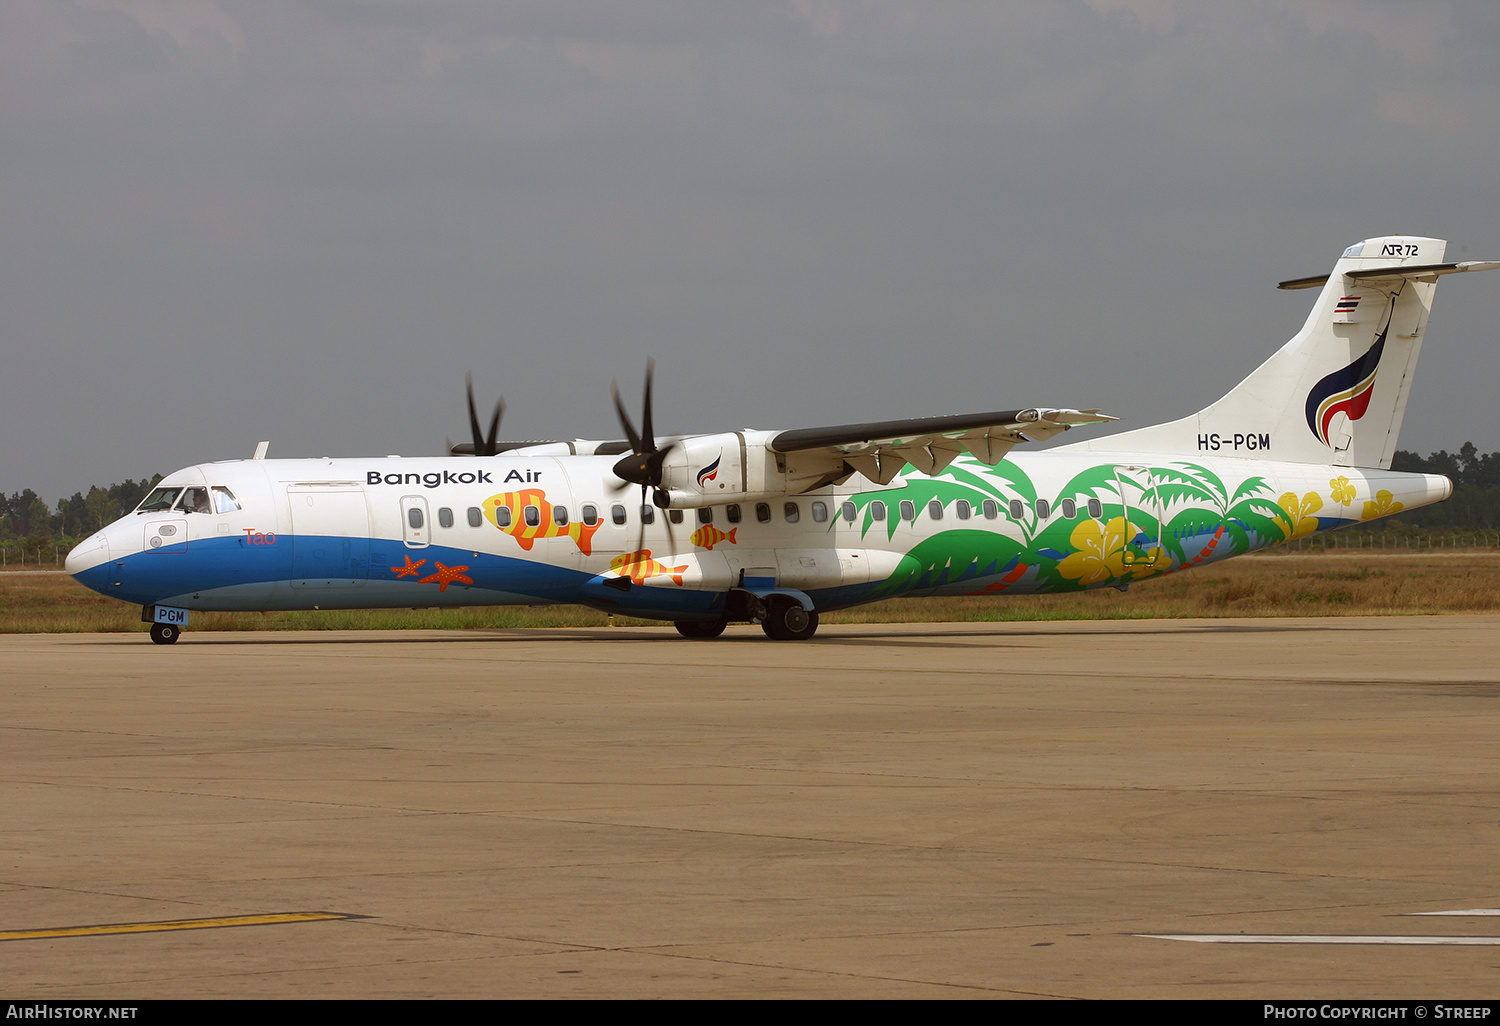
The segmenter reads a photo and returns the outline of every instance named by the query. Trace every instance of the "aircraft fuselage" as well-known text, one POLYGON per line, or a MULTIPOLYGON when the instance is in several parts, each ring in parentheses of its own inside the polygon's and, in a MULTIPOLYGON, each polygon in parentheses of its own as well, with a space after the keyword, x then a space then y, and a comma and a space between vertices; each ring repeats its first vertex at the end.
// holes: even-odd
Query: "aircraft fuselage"
POLYGON ((790 595, 819 612, 901 595, 1042 593, 1114 587, 1443 500, 1452 490, 1446 477, 1251 459, 1064 452, 1013 453, 993 467, 964 456, 935 476, 909 472, 880 487, 855 474, 847 483, 773 501, 669 511, 647 506, 652 521, 642 526, 641 492, 612 476, 613 457, 504 454, 496 457, 250 460, 206 464, 179 470, 158 486, 185 489, 173 508, 133 512, 81 544, 68 559, 68 571, 92 589, 133 603, 197 610, 262 610, 577 603, 612 612, 681 621, 723 619, 731 591, 790 595), (187 489, 214 496, 193 506, 187 489))

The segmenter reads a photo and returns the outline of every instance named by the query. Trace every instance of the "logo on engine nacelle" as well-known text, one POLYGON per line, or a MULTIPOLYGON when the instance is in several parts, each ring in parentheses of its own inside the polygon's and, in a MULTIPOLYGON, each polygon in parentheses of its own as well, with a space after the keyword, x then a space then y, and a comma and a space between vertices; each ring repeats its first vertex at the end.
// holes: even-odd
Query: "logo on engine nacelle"
POLYGON ((722 459, 722 449, 720 455, 709 465, 698 472, 696 478, 699 488, 702 489, 707 482, 715 479, 722 459))

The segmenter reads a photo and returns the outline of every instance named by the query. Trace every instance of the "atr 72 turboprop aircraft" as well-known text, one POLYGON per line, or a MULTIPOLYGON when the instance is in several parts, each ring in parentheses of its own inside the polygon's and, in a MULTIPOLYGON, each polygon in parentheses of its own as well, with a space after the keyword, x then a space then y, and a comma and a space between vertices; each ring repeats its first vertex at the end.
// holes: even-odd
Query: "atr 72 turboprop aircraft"
POLYGON ((262 610, 578 603, 608 612, 668 620, 687 638, 714 638, 732 621, 759 622, 772 639, 811 638, 822 612, 900 595, 1041 593, 1115 587, 1440 501, 1452 494, 1447 477, 1389 471, 1438 276, 1500 267, 1500 261, 1445 263, 1442 240, 1391 235, 1351 245, 1328 275, 1282 282, 1280 288, 1322 288, 1303 329, 1222 399, 1183 419, 1037 453, 1011 453, 1013 446, 1112 418, 1090 410, 1038 408, 775 432, 746 430, 655 439, 649 366, 639 432, 614 394, 627 440, 498 444, 500 406, 483 434, 468 394, 473 443, 449 448, 449 458, 266 459, 263 442, 252 459, 196 465, 170 474, 133 512, 84 541, 67 556, 67 570, 88 588, 142 606, 156 643, 174 642, 192 610, 262 610))

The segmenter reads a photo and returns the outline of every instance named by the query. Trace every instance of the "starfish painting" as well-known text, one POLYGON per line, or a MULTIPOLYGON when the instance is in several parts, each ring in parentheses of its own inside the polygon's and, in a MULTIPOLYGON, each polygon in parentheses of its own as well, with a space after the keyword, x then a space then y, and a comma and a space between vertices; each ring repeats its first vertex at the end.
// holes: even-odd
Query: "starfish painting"
POLYGON ((408 555, 404 556, 406 566, 402 567, 390 567, 391 571, 399 577, 412 576, 417 576, 418 570, 421 567, 428 561, 424 559, 413 563, 408 555))
POLYGON ((418 583, 438 583, 440 592, 445 592, 447 587, 451 583, 473 584, 472 579, 462 573, 470 568, 466 565, 449 567, 435 560, 436 573, 420 579, 418 583))

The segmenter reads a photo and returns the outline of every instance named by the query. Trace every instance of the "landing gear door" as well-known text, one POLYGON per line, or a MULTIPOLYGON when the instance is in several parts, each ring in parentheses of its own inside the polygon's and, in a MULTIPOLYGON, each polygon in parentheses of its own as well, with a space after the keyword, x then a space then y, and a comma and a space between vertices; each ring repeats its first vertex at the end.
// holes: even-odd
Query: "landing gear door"
POLYGON ((1161 539, 1163 506, 1156 481, 1148 467, 1120 465, 1115 467, 1115 476, 1123 509, 1123 515, 1128 525, 1125 532, 1123 562, 1126 566, 1143 563, 1151 564, 1161 555, 1162 547, 1161 539))

